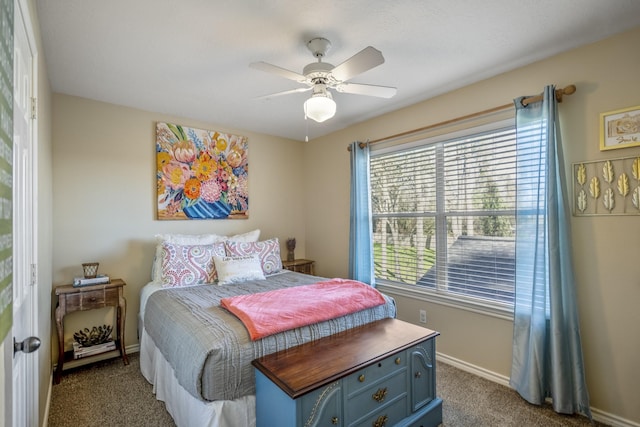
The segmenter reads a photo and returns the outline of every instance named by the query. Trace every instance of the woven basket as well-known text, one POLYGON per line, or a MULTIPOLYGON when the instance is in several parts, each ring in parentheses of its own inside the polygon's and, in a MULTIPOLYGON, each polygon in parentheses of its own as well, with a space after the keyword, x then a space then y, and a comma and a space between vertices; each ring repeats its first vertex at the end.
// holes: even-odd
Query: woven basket
POLYGON ((92 263, 82 263, 83 270, 85 279, 86 278, 95 278, 97 275, 98 268, 99 264, 98 262, 94 262, 92 263))

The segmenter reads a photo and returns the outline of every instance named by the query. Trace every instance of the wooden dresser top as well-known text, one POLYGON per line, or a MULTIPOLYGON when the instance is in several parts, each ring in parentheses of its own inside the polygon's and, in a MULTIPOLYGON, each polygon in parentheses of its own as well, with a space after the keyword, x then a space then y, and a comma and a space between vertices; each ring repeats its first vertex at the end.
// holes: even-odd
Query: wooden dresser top
POLYGON ((438 332, 399 320, 390 318, 377 321, 288 349, 264 356, 253 361, 253 365, 291 397, 295 398, 339 379, 389 356, 438 335, 438 332))

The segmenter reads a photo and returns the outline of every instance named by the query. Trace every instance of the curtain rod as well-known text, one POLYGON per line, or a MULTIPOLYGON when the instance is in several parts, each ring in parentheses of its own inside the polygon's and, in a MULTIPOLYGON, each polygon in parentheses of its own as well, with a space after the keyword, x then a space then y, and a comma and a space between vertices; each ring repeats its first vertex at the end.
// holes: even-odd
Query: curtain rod
MULTIPOLYGON (((371 144, 416 133, 462 121, 503 110, 513 106, 513 103, 503 105, 478 112, 437 123, 419 128, 407 131, 382 138, 366 142, 360 142, 358 147, 363 148, 368 144, 371 144)), ((560 89, 555 89, 555 95, 558 102, 562 102, 564 95, 570 95, 576 92, 576 86, 572 84, 560 89)), ((526 106, 532 103, 541 101, 543 98, 543 94, 542 94, 521 99, 522 105, 526 106)), ((351 152, 351 145, 346 148, 351 152)))

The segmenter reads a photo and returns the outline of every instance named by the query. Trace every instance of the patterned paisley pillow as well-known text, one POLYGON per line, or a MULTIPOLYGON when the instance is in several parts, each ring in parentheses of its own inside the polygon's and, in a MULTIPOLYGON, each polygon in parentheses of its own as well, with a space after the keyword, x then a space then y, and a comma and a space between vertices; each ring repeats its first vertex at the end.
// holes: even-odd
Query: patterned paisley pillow
POLYGON ((214 283, 217 278, 213 256, 225 256, 225 248, 223 242, 204 245, 182 245, 166 242, 162 244, 161 282, 164 287, 177 287, 190 286, 208 283, 214 283))
POLYGON ((162 266, 162 246, 164 242, 187 246, 200 245, 207 245, 228 240, 247 241, 258 241, 260 233, 260 229, 256 229, 246 233, 230 236, 222 236, 214 234, 199 234, 195 235, 185 234, 158 234, 155 236, 156 240, 156 250, 152 266, 152 281, 157 282, 161 282, 162 266))
POLYGON ((225 242, 225 246, 227 255, 235 257, 240 256, 245 256, 258 255, 261 265, 263 271, 266 276, 277 273, 282 270, 282 263, 280 255, 280 247, 278 238, 257 242, 245 242, 229 241, 225 242))

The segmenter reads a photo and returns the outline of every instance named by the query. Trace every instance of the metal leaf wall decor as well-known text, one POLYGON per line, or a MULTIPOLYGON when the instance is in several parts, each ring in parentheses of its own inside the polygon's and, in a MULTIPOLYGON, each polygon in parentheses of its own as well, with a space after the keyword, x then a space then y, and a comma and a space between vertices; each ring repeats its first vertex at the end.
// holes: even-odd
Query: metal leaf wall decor
POLYGON ((640 155, 630 157, 597 161, 580 162, 573 164, 573 211, 575 216, 602 215, 640 215, 640 155))

